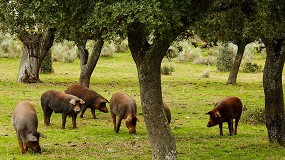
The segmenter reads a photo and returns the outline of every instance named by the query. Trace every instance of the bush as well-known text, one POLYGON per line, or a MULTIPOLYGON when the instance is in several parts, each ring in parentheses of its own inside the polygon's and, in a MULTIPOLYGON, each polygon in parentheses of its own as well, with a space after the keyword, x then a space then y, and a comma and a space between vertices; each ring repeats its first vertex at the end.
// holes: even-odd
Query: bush
POLYGON ((265 119, 265 113, 264 109, 256 108, 254 109, 249 109, 245 111, 244 112, 242 116, 242 121, 246 123, 255 125, 258 124, 265 124, 266 120, 265 119))
POLYGON ((58 43, 54 44, 52 48, 51 49, 52 55, 52 59, 53 61, 57 61, 65 63, 70 63, 74 62, 74 61, 78 56, 77 52, 77 48, 74 43, 75 42, 67 41, 65 39, 65 41, 58 43))
POLYGON ((124 52, 128 51, 129 47, 128 44, 128 40, 126 39, 123 40, 119 38, 115 40, 116 50, 116 52, 124 52))
POLYGON ((243 72, 248 73, 252 73, 261 72, 262 70, 262 66, 255 63, 253 63, 253 64, 248 62, 247 64, 246 62, 243 68, 243 72))
POLYGON ((102 49, 101 54, 102 57, 112 57, 116 51, 116 46, 114 42, 110 42, 112 43, 105 43, 102 49))
POLYGON ((171 66, 167 66, 165 65, 161 67, 161 74, 167 75, 171 75, 174 70, 173 66, 169 65, 171 66))
POLYGON ((9 34, 6 34, 0 33, 0 57, 3 58, 20 58, 22 53, 22 42, 16 38, 16 37, 9 34))
POLYGON ((217 58, 217 68, 218 70, 223 72, 230 71, 231 68, 234 60, 234 56, 236 52, 235 50, 234 52, 234 47, 233 45, 228 43, 223 43, 225 44, 220 45, 219 50, 219 54, 217 58))

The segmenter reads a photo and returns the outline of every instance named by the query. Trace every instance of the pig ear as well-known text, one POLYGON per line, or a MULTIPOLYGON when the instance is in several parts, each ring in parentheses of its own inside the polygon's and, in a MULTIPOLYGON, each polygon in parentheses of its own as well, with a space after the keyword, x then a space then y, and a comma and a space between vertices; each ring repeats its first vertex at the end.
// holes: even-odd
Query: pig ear
POLYGON ((80 104, 85 104, 85 100, 84 102, 81 98, 80 100, 80 104))
POLYGON ((70 104, 75 105, 76 105, 76 100, 75 99, 71 99, 69 102, 70 104))
POLYGON ((101 98, 100 101, 100 103, 104 102, 105 103, 109 103, 109 101, 107 99, 103 98, 101 98))
POLYGON ((135 117, 139 123, 139 119, 138 116, 135 116, 135 117))
POLYGON ((216 117, 221 117, 220 113, 218 112, 220 111, 216 111, 214 115, 216 117))
POLYGON ((38 138, 32 134, 31 133, 27 135, 28 141, 32 141, 33 142, 38 141, 38 138))
POLYGON ((210 115, 210 111, 205 114, 206 115, 210 115))
POLYGON ((127 118, 125 120, 126 123, 130 123, 132 119, 132 117, 131 116, 127 116, 127 118))

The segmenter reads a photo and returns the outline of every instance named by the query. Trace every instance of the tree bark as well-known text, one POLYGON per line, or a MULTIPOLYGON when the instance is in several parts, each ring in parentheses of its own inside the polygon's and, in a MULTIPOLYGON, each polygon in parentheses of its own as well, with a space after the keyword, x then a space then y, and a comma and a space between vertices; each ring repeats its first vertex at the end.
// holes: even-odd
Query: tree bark
POLYGON ((263 79, 263 83, 265 98, 265 104, 266 124, 269 140, 271 143, 275 143, 285 147, 285 120, 284 105, 284 101, 282 83, 282 73, 285 59, 284 54, 285 39, 266 39, 262 41, 265 43, 267 53, 266 60, 264 70, 263 79))
POLYGON ((76 44, 79 50, 80 56, 80 63, 81 69, 79 81, 81 85, 82 85, 89 88, 91 76, 95 68, 100 57, 101 51, 104 44, 104 41, 102 37, 102 32, 99 30, 97 30, 94 37, 95 39, 95 43, 93 47, 91 54, 89 58, 89 53, 87 49, 86 50, 87 37, 80 38, 77 42, 76 40, 76 44))
POLYGON ((24 83, 37 83, 42 81, 39 78, 39 73, 41 64, 47 53, 51 47, 53 43, 56 29, 52 28, 47 29, 47 30, 44 35, 33 33, 27 33, 20 35, 20 40, 21 40, 23 44, 23 48, 21 61, 18 76, 18 81, 24 83))
POLYGON ((228 79, 226 84, 235 84, 236 82, 239 69, 242 59, 243 55, 245 50, 246 42, 242 41, 237 44, 238 46, 237 55, 236 53, 235 59, 230 72, 228 79))
POLYGON ((132 28, 128 33, 129 48, 130 48, 132 55, 137 67, 140 89, 141 101, 144 118, 147 130, 149 134, 150 141, 152 146, 152 159, 177 159, 176 150, 176 144, 175 139, 171 132, 167 119, 163 111, 163 104, 161 86, 161 73, 160 75, 161 62, 167 51, 170 45, 171 40, 164 39, 160 39, 154 40, 153 44, 151 45, 148 43, 144 32, 144 28, 142 24, 137 23, 130 27, 132 28))

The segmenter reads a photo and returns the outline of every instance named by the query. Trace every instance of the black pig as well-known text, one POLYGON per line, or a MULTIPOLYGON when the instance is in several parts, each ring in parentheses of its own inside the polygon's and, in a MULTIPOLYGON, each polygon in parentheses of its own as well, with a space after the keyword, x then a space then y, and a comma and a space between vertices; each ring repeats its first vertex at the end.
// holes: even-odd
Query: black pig
POLYGON ((44 114, 44 123, 46 126, 50 125, 50 118, 53 112, 58 113, 62 113, 62 129, 66 128, 65 127, 66 119, 68 115, 72 117, 73 128, 76 128, 76 118, 81 109, 81 107, 85 102, 81 99, 75 96, 61 92, 53 90, 49 90, 42 94, 41 99, 41 103, 44 114))

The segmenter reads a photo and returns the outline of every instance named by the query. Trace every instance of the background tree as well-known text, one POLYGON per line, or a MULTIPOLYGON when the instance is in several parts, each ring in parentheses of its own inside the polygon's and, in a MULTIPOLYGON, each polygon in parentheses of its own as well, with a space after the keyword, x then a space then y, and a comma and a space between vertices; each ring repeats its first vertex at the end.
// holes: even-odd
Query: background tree
POLYGON ((59 14, 60 12, 60 17, 58 17, 56 25, 58 29, 58 38, 61 40, 66 39, 72 41, 74 41, 78 48, 80 57, 80 63, 81 69, 79 81, 81 85, 89 87, 90 81, 91 76, 97 63, 99 59, 104 42, 102 35, 102 30, 96 26, 96 17, 92 15, 95 11, 93 10, 97 10, 96 6, 96 2, 90 0, 85 1, 57 1, 58 10, 59 14), (93 40, 96 41, 90 54, 86 47, 87 40, 93 40))
POLYGON ((242 59, 246 45, 251 42, 255 40, 253 36, 249 33, 250 29, 249 24, 252 18, 251 14, 253 11, 253 2, 245 0, 239 1, 234 1, 228 0, 230 1, 216 1, 212 8, 212 12, 205 17, 206 20, 202 20, 195 29, 195 33, 199 34, 204 40, 212 42, 219 41, 226 43, 231 42, 237 45, 238 47, 237 53, 235 57, 234 62, 232 65, 228 79, 226 84, 235 84, 236 82, 239 69, 242 59))
POLYGON ((49 22, 50 20, 48 17, 44 16, 47 13, 56 13, 52 6, 52 2, 43 2, 28 0, 30 1, 17 1, 1 0, 0 3, 1 9, 0 13, 1 29, 6 32, 17 35, 23 44, 23 48, 21 62, 18 77, 18 81, 26 83, 31 83, 40 82, 39 76, 39 72, 41 64, 44 58, 48 51, 52 46, 56 29, 52 27, 51 23, 47 24, 42 22, 49 22))
POLYGON ((285 146, 285 123, 284 100, 282 78, 282 74, 284 65, 285 55, 285 34, 284 30, 285 26, 285 3, 281 1, 269 0, 264 1, 259 1, 255 12, 257 17, 253 23, 256 27, 255 28, 259 34, 266 48, 266 60, 264 70, 263 79, 263 83, 265 98, 265 105, 266 125, 268 133, 269 141, 280 145, 285 146))
POLYGON ((108 5, 108 7, 104 8, 104 14, 105 18, 101 18, 101 24, 111 29, 111 27, 116 27, 117 32, 127 33, 130 51, 136 64, 139 79, 141 100, 144 118, 152 147, 153 159, 177 159, 176 154, 176 147, 175 140, 171 132, 163 111, 163 104, 161 86, 161 62, 172 42, 177 39, 177 37, 188 30, 190 26, 194 24, 207 10, 212 1, 204 0, 202 1, 198 0, 185 0, 180 1, 122 1, 108 5))

